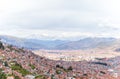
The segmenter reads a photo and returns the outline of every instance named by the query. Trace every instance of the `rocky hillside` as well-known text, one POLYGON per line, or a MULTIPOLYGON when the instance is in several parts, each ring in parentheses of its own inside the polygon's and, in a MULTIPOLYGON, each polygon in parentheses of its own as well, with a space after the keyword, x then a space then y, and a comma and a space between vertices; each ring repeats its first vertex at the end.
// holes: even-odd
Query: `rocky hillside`
POLYGON ((18 48, 14 46, 9 45, 1 43, 0 44, 0 79, 120 79, 120 57, 117 57, 109 59, 105 58, 99 59, 99 58, 94 61, 77 61, 79 62, 72 61, 66 62, 68 61, 55 61, 38 56, 34 54, 30 51, 22 48, 18 48))

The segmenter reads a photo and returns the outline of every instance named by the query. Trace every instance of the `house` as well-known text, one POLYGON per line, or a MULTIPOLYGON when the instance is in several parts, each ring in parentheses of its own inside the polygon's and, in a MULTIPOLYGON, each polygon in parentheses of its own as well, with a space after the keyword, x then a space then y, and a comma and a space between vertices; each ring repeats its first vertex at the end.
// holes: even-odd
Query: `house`
POLYGON ((28 79, 35 79, 35 76, 31 75, 26 75, 25 78, 28 79))
POLYGON ((14 76, 8 76, 7 79, 14 79, 14 76))

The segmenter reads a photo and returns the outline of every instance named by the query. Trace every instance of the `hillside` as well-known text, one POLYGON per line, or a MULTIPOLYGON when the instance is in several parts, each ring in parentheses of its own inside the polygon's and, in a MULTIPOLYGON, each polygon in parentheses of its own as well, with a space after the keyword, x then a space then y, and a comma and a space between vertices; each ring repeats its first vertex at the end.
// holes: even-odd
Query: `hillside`
POLYGON ((117 39, 111 38, 85 38, 77 41, 73 41, 66 43, 56 46, 56 49, 67 50, 65 49, 69 50, 73 50, 86 49, 91 49, 104 46, 105 47, 113 45, 113 43, 117 41, 117 39))
POLYGON ((1 77, 0 79, 4 79, 11 78, 11 77, 14 79, 91 79, 89 78, 98 79, 120 79, 120 57, 108 58, 97 59, 94 61, 77 61, 79 62, 71 61, 59 61, 61 60, 56 61, 52 60, 39 56, 36 55, 30 51, 25 49, 15 47, 7 44, 2 44, 1 42, 0 51, 0 73, 1 77))
POLYGON ((23 47, 29 49, 35 50, 42 49, 54 49, 57 45, 65 43, 69 42, 68 41, 58 40, 46 40, 32 39, 20 38, 9 36, 8 36, 2 35, 4 36, 0 36, 2 42, 13 45, 19 47, 23 47))

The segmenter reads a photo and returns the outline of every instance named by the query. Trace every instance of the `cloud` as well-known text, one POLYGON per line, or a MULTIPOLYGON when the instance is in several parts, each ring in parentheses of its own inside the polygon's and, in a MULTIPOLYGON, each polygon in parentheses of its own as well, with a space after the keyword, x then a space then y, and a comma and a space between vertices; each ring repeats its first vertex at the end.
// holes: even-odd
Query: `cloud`
MULTIPOLYGON (((55 37, 59 36, 56 34, 59 34, 61 38, 63 37, 67 37, 86 36, 109 36, 109 38, 112 33, 117 33, 118 34, 120 30, 120 17, 119 13, 120 13, 119 7, 120 7, 119 3, 120 1, 118 0, 73 0, 28 0, 0 0, 0 30, 1 30, 0 34, 7 34, 15 36, 19 35, 20 37, 24 37, 33 35, 35 34, 46 37, 55 37)), ((118 37, 114 34, 112 35, 116 37, 118 37)))

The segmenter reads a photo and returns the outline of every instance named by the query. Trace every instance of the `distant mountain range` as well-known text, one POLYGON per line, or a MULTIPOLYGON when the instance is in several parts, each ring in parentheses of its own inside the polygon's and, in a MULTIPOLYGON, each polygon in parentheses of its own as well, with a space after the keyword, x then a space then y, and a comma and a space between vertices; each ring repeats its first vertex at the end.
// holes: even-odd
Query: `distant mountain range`
POLYGON ((30 39, 26 39, 20 38, 9 36, 0 36, 2 42, 13 45, 19 47, 23 47, 29 49, 35 50, 42 49, 46 49, 53 50, 51 49, 62 50, 72 50, 87 49, 99 47, 103 47, 112 46, 114 44, 118 43, 118 39, 112 38, 89 38, 91 37, 82 39, 76 41, 64 40, 46 40, 30 39))
POLYGON ((71 41, 67 43, 66 43, 56 46, 56 49, 72 49, 76 50, 81 49, 89 49, 99 47, 103 46, 101 47, 106 46, 110 46, 115 42, 116 42, 117 39, 111 38, 84 38, 86 39, 82 39, 77 41, 71 41))

